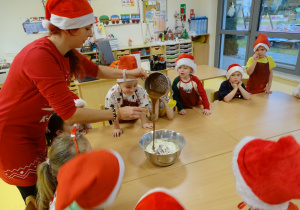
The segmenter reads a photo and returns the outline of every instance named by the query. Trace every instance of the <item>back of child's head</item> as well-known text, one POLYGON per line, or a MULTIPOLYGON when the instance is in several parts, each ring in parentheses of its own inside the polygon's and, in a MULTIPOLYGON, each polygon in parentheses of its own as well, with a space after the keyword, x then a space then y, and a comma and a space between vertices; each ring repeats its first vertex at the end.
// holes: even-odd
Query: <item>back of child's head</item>
POLYGON ((63 131, 63 127, 64 123, 63 119, 60 117, 55 113, 53 113, 50 117, 48 123, 47 129, 45 133, 46 141, 47 142, 47 146, 50 146, 52 143, 55 137, 59 136, 58 135, 57 131, 63 131))
POLYGON ((179 67, 183 65, 188 66, 194 71, 192 72, 194 75, 197 70, 196 65, 196 64, 194 60, 194 57, 190 54, 184 54, 184 53, 180 55, 176 61, 176 63, 175 70, 177 71, 179 67))
MULTIPOLYGON (((123 55, 120 59, 120 60, 119 64, 118 69, 124 70, 122 69, 131 70, 135 69, 139 66, 137 66, 137 61, 135 57, 136 56, 123 55)), ((117 82, 122 83, 120 82, 125 82, 124 78, 122 79, 117 79, 117 82)), ((126 77, 126 81, 127 81, 138 80, 136 79, 127 79, 126 77)))
POLYGON ((254 209, 275 210, 287 210, 291 199, 296 199, 300 198, 300 166, 299 162, 300 158, 300 144, 291 136, 281 137, 277 142, 251 137, 246 137, 240 141, 234 150, 233 153, 232 167, 236 182, 236 190, 243 199, 245 203, 254 209))
MULTIPOLYGON (((38 178, 37 183, 38 194, 37 198, 39 209, 48 209, 49 202, 52 200, 57 184, 57 180, 56 178, 59 170, 62 165, 77 155, 75 140, 70 135, 66 134, 62 134, 56 137, 56 141, 54 141, 48 152, 48 156, 47 160, 43 162, 38 166, 37 170, 37 174, 38 178)), ((75 137, 78 148, 79 154, 84 153, 90 150, 91 148, 89 141, 82 135, 78 135, 75 137)))
POLYGON ((229 79, 232 73, 233 74, 235 72, 240 72, 243 78, 243 70, 242 66, 241 66, 238 64, 231 64, 228 68, 226 74, 227 79, 229 79))
POLYGON ((103 209, 109 207, 114 201, 120 189, 124 174, 125 166, 122 158, 116 151, 102 149, 80 155, 69 161, 60 169, 57 177, 58 183, 56 194, 56 198, 55 209, 103 209))
POLYGON ((263 46, 268 52, 270 48, 270 47, 268 38, 266 34, 259 34, 253 46, 253 51, 256 52, 256 51, 259 46, 263 46))

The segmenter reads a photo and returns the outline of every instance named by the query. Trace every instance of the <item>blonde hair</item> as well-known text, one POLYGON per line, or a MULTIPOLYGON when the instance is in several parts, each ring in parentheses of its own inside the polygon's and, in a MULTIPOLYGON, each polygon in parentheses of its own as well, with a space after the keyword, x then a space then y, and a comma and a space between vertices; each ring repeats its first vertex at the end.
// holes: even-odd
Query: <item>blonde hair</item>
MULTIPOLYGON (((38 190, 37 197, 37 203, 40 210, 49 208, 49 204, 53 198, 57 185, 57 175, 60 167, 69 160, 77 155, 76 151, 76 147, 73 138, 68 134, 60 134, 56 139, 50 148, 48 152, 48 159, 39 165, 37 169, 37 192, 38 190)), ((79 153, 83 153, 87 151, 90 145, 88 140, 82 135, 76 135, 76 138, 78 146, 79 153)))

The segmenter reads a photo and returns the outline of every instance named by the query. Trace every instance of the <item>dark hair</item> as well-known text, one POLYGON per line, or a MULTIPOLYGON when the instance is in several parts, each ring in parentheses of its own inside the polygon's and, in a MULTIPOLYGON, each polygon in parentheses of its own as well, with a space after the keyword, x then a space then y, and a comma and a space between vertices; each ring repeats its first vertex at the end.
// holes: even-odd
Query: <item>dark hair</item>
POLYGON ((64 122, 61 117, 60 117, 55 113, 53 113, 50 117, 48 122, 47 131, 45 134, 47 146, 51 146, 52 143, 54 138, 58 136, 56 132, 59 130, 61 130, 62 132, 63 128, 64 122))
MULTIPOLYGON (((68 51, 65 56, 69 58, 70 71, 71 77, 72 78, 78 79, 79 77, 82 81, 84 78, 85 70, 84 70, 81 59, 80 58, 80 53, 75 49, 71 49, 73 50, 68 51)), ((73 32, 77 31, 79 29, 75 29, 63 30, 59 28, 52 24, 50 24, 49 27, 49 35, 47 36, 55 35, 59 35, 65 32, 67 32, 71 35, 73 36, 73 32)))

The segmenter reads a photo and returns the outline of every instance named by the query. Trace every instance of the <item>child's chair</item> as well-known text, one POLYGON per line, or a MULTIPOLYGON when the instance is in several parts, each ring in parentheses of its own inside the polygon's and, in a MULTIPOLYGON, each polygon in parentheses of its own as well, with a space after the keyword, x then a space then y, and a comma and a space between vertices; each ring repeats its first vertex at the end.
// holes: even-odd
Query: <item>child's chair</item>
POLYGON ((69 88, 72 92, 78 96, 78 89, 77 85, 74 80, 70 80, 70 83, 69 88))
POLYGON ((211 92, 210 98, 210 102, 212 103, 216 100, 219 100, 219 91, 214 91, 216 92, 211 92))

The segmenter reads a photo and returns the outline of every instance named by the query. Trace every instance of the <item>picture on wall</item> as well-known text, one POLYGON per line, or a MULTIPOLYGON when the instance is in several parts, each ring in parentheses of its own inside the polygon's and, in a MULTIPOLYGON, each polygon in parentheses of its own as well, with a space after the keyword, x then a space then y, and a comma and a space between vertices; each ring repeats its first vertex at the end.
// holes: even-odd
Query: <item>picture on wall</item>
POLYGON ((43 27, 42 24, 42 20, 46 19, 43 17, 31 17, 29 18, 21 18, 21 22, 24 30, 26 34, 31 34, 46 33, 49 31, 43 27))

